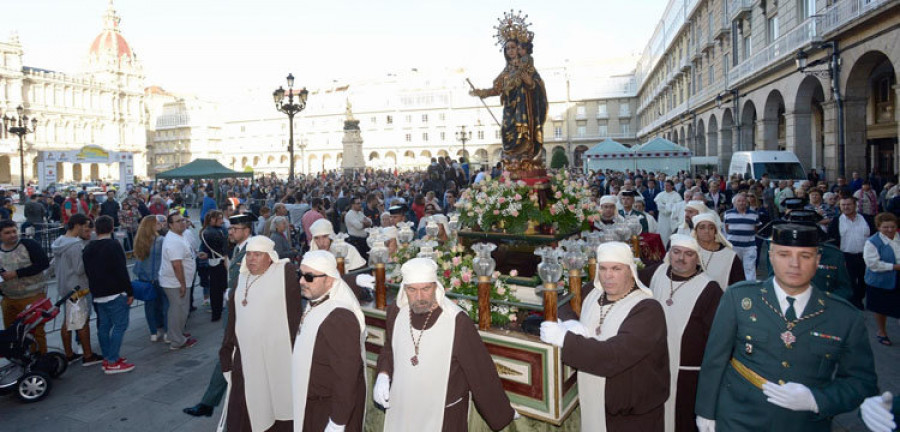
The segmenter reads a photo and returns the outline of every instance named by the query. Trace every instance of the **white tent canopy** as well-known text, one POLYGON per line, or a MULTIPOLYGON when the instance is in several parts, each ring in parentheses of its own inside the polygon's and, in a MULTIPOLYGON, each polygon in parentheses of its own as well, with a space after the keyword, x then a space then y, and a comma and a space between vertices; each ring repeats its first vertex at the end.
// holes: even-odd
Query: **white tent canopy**
POLYGON ((607 138, 607 139, 593 146, 583 154, 585 162, 584 167, 586 171, 593 171, 611 169, 617 171, 634 170, 633 154, 632 150, 620 143, 607 138))
POLYGON ((669 174, 673 174, 683 170, 690 170, 692 153, 686 148, 678 145, 673 142, 661 137, 656 137, 633 149, 635 160, 635 167, 650 172, 663 172, 669 174))

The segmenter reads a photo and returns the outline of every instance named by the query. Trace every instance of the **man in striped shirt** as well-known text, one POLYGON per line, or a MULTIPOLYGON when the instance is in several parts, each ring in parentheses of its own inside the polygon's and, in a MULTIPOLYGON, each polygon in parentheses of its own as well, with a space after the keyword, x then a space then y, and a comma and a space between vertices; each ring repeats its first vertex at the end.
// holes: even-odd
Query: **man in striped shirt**
POLYGON ((748 207, 748 201, 745 193, 738 193, 732 199, 733 208, 725 212, 724 219, 726 239, 732 243, 734 251, 742 260, 746 280, 756 280, 756 273, 757 246, 755 239, 756 230, 759 223, 758 213, 748 207))

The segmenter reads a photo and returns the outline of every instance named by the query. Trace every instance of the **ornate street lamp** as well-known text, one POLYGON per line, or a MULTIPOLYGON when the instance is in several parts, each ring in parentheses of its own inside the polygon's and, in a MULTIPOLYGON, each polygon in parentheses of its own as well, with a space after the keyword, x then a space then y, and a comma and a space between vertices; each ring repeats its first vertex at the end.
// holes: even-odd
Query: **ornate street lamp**
POLYGON ((466 151, 465 146, 466 142, 472 140, 472 131, 468 131, 467 133, 465 125, 460 126, 460 131, 456 132, 456 139, 462 143, 462 152, 464 157, 468 159, 468 155, 466 151))
POLYGON ((297 92, 293 91, 294 79, 292 74, 287 75, 287 83, 288 89, 286 92, 281 86, 273 92, 273 97, 277 110, 288 115, 289 121, 289 143, 288 150, 290 158, 289 181, 294 181, 294 152, 293 129, 293 121, 294 115, 304 110, 306 106, 308 92, 305 87, 297 92), (297 102, 293 102, 296 94, 297 102))
POLYGON ((30 118, 24 114, 24 108, 20 104, 16 109, 17 113, 17 117, 4 116, 4 123, 9 126, 8 131, 18 136, 19 140, 20 168, 21 174, 20 193, 20 202, 24 202, 28 199, 25 189, 24 149, 24 139, 27 134, 36 132, 37 118, 30 118), (31 128, 27 127, 30 120, 31 128))

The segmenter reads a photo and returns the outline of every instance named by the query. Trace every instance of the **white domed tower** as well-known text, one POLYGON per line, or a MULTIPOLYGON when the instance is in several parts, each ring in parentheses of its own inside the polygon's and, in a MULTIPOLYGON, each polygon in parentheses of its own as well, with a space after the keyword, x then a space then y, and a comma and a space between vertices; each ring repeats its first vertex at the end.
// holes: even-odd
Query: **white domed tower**
POLYGON ((92 41, 87 61, 87 73, 93 76, 96 80, 109 84, 127 88, 142 89, 144 78, 142 65, 138 60, 136 55, 121 33, 119 26, 121 19, 114 8, 113 0, 109 0, 108 8, 103 16, 104 30, 92 41))

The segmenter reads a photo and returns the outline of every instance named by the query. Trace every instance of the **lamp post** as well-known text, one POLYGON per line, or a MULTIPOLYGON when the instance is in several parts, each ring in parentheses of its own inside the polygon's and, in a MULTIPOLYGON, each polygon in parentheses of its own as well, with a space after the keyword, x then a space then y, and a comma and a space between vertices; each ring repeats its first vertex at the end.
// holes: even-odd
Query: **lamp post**
POLYGON ((465 146, 467 141, 470 141, 472 138, 472 131, 468 131, 467 133, 465 125, 460 126, 460 131, 456 131, 456 136, 457 140, 461 142, 462 146, 462 152, 464 157, 468 159, 468 155, 467 155, 465 146))
POLYGON ((20 192, 20 202, 24 202, 28 199, 25 189, 24 151, 24 139, 27 134, 36 132, 37 118, 30 118, 24 114, 24 108, 20 104, 16 109, 17 117, 4 116, 4 123, 9 125, 8 131, 18 136, 19 140, 20 170, 21 175, 20 192), (31 128, 27 127, 30 120, 31 128))
POLYGON ((273 92, 273 97, 275 104, 277 110, 288 115, 289 121, 289 143, 288 150, 290 158, 289 177, 289 181, 294 181, 294 158, 293 121, 294 115, 305 109, 308 93, 305 87, 296 92, 297 102, 294 102, 295 92, 293 89, 294 81, 293 75, 289 73, 287 77, 287 83, 288 89, 286 92, 281 86, 273 92))
POLYGON ((816 60, 811 63, 808 60, 808 55, 802 49, 798 51, 795 60, 798 71, 805 74, 815 76, 821 78, 829 78, 831 82, 831 89, 837 108, 838 142, 838 176, 845 176, 845 131, 843 105, 843 101, 839 86, 840 66, 840 51, 837 41, 829 41, 816 44, 815 47, 819 49, 828 49, 831 54, 827 57, 816 60), (811 70, 809 69, 822 64, 828 64, 826 69, 811 70))

